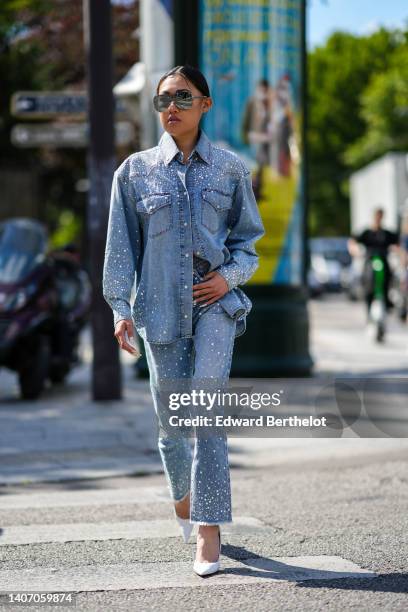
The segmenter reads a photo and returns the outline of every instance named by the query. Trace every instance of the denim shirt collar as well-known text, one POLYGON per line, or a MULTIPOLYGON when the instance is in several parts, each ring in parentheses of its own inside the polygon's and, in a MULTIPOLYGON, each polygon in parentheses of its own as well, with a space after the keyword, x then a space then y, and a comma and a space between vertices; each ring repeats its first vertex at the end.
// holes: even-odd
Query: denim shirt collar
MULTIPOLYGON (((161 157, 167 166, 180 151, 173 137, 165 130, 158 143, 161 157)), ((210 165, 211 161, 211 143, 209 139, 202 128, 199 128, 199 136, 196 144, 191 154, 191 157, 195 150, 203 161, 210 165)))

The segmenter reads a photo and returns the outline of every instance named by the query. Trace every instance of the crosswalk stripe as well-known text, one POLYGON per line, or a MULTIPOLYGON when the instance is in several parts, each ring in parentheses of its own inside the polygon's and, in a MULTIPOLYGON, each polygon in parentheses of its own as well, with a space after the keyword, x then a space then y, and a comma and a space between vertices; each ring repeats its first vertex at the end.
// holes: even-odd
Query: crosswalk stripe
POLYGON ((163 472, 162 462, 132 458, 96 458, 98 459, 75 460, 44 462, 37 463, 33 465, 2 467, 0 474, 0 485, 9 485, 23 484, 27 482, 36 483, 65 481, 70 480, 81 480, 114 477, 139 474, 154 474, 163 472))
MULTIPOLYGON (((128 540, 175 537, 181 537, 181 531, 174 518, 170 520, 146 520, 122 522, 80 523, 46 525, 12 526, 0 529, 0 546, 11 545, 19 545, 41 543, 59 543, 71 541, 96 541, 122 539, 128 540)), ((233 518, 233 523, 221 525, 223 533, 242 534, 248 534, 262 532, 267 528, 263 522, 253 517, 241 517, 233 518)))
POLYGON ((104 591, 129 590, 174 587, 192 587, 254 583, 265 582, 269 580, 278 581, 330 580, 341 578, 376 578, 377 574, 361 568, 351 561, 335 556, 317 556, 261 558, 238 560, 227 559, 222 556, 221 563, 221 572, 212 576, 210 583, 193 573, 192 562, 167 562, 120 564, 100 566, 91 565, 59 568, 47 567, 37 567, 29 569, 7 570, 0 570, 0 587, 2 591, 34 591, 87 592, 100 590, 104 591))
POLYGON ((139 487, 125 488, 65 491, 58 491, 43 493, 34 492, 29 494, 13 494, 9 495, 5 494, 0 496, 0 510, 50 508, 54 508, 80 506, 101 506, 121 504, 145 504, 157 502, 170 502, 170 495, 166 486, 152 486, 150 487, 139 487))

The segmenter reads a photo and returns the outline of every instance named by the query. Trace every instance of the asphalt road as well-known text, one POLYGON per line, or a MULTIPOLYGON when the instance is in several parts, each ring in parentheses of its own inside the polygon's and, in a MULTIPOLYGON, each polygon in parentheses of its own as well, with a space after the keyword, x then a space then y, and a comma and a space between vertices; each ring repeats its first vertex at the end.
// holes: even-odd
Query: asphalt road
MULTIPOLYGON (((74 374, 66 391, 49 391, 37 406, 25 406, 17 400, 14 375, 0 372, 0 454, 2 483, 0 490, 0 592, 73 591, 80 610, 156 610, 160 609, 225 610, 408 610, 408 446, 406 437, 344 438, 340 439, 230 438, 230 457, 233 494, 233 524, 222 526, 223 542, 220 573, 204 579, 191 572, 196 538, 185 545, 177 530, 164 477, 158 462, 147 382, 134 382, 125 358, 127 394, 122 405, 105 406, 103 420, 100 407, 86 400, 83 383, 87 375, 86 367, 74 374)), ((360 304, 350 304, 336 296, 310 303, 312 350, 321 377, 342 374, 404 378, 408 371, 408 336, 406 327, 391 319, 387 341, 383 346, 375 345, 364 330, 364 312, 360 304)), ((406 420, 404 405, 396 405, 402 422, 406 420)), ((1 609, 14 609, 4 603, 1 609)))

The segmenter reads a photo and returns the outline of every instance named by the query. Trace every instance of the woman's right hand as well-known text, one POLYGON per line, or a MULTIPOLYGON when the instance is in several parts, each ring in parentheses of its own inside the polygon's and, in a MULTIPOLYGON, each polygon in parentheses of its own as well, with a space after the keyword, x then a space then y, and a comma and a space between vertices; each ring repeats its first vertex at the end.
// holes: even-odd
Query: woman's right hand
POLYGON ((123 319, 118 321, 116 325, 114 334, 120 346, 120 348, 128 352, 133 355, 137 352, 126 340, 125 332, 127 331, 127 335, 131 341, 134 337, 133 322, 131 319, 123 319))

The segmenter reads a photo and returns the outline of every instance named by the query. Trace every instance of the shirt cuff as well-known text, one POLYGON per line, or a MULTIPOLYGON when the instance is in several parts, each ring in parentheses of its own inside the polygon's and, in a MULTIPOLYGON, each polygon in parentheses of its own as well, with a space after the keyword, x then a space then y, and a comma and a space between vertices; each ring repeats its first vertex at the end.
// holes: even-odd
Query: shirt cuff
POLYGON ((237 277, 236 270, 227 264, 222 264, 219 268, 215 270, 218 273, 223 276, 227 283, 229 291, 235 288, 238 284, 239 279, 237 277))
POLYGON ((130 306, 125 307, 127 306, 124 304, 117 309, 113 309, 114 327, 115 327, 117 323, 121 320, 128 319, 126 320, 132 319, 131 311, 130 306))

